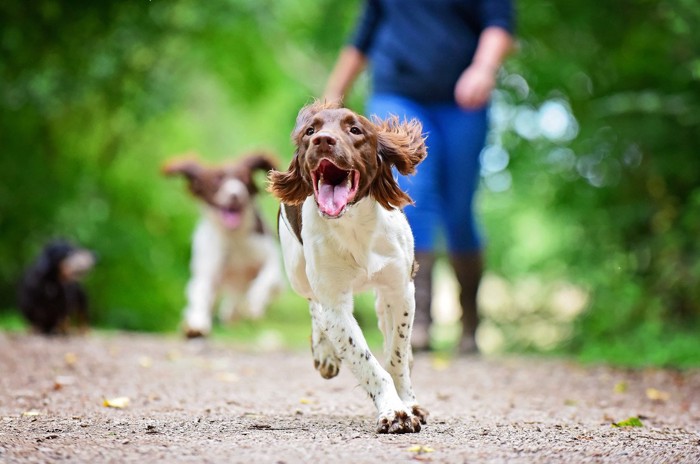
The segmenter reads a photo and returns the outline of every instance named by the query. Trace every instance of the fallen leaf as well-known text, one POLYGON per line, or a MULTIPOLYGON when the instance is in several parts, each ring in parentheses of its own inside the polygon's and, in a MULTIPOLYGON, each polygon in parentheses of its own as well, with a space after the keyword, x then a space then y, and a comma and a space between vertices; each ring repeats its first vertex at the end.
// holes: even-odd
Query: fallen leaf
POLYGON ((311 399, 307 398, 301 398, 300 401, 301 404, 310 404, 314 402, 311 399))
POLYGON ((218 379, 225 382, 232 383, 237 382, 241 379, 235 374, 230 372, 222 372, 217 375, 218 379))
POLYGON ((33 410, 29 410, 31 411, 26 411, 22 413, 23 416, 28 417, 32 417, 39 416, 41 413, 39 411, 33 410))
POLYGON ((628 386, 627 382, 623 381, 616 383, 613 390, 616 393, 623 393, 627 391, 628 390, 628 386))
POLYGON ((651 401, 665 402, 669 400, 670 396, 667 392, 661 391, 654 388, 646 388, 646 395, 651 401))
POLYGON ((435 371, 440 371, 448 369, 450 365, 450 363, 449 359, 442 357, 434 356, 431 361, 432 367, 435 371))
POLYGON ((110 399, 103 399, 103 406, 113 408, 122 409, 128 406, 130 399, 127 397, 118 397, 110 399))
POLYGON ((612 423, 613 428, 614 427, 643 427, 643 425, 641 421, 638 417, 631 417, 627 419, 616 423, 612 423))
POLYGON ((408 448, 407 451, 419 454, 429 453, 434 451, 434 449, 430 447, 422 445, 415 445, 408 448))
POLYGON ((55 390, 59 390, 63 388, 65 386, 73 384, 75 381, 74 377, 68 376, 57 376, 54 381, 54 385, 53 389, 55 390))
POLYGON ((437 392, 436 397, 438 400, 442 401, 446 401, 450 399, 452 395, 450 393, 442 392, 437 392))
POLYGON ((152 365, 152 360, 150 357, 146 356, 141 356, 138 361, 139 365, 144 368, 150 368, 152 365))
POLYGON ((71 352, 67 352, 64 356, 64 360, 67 365, 72 366, 76 364, 77 360, 77 356, 76 354, 71 352))

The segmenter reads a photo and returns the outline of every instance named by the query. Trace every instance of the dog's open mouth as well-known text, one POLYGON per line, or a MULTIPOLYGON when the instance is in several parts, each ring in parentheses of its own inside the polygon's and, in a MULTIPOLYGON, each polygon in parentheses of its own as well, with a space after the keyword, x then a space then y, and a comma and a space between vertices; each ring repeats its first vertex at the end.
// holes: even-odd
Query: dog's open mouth
POLYGON ((312 178, 315 198, 321 213, 328 217, 335 218, 340 217, 344 212, 347 206, 354 198, 357 192, 359 183, 359 173, 353 169, 349 170, 341 169, 327 159, 323 159, 312 173, 312 178))
POLYGON ((242 221, 243 216, 241 208, 236 206, 231 206, 227 207, 220 207, 220 214, 221 220, 224 226, 229 229, 235 229, 239 227, 242 221))

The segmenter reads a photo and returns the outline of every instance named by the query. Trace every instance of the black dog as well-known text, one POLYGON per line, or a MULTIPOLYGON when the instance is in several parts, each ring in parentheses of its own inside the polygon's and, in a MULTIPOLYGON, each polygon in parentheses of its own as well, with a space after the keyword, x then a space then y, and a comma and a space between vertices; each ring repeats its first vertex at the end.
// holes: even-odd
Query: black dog
POLYGON ((87 296, 78 279, 93 267, 95 260, 94 256, 90 251, 76 247, 66 241, 54 241, 45 246, 38 258, 25 272, 18 289, 18 304, 24 315, 36 332, 47 334, 66 334, 70 326, 71 318, 75 318, 82 329, 86 329, 88 322, 87 296))

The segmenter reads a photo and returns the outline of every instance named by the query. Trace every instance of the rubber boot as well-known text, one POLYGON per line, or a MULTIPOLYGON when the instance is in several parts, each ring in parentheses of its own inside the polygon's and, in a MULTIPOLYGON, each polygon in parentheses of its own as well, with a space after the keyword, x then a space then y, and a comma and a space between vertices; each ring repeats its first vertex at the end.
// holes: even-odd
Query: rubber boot
POLYGON ((461 324, 462 326, 462 334, 458 346, 458 350, 460 354, 471 354, 478 353, 478 348, 475 337, 477 328, 479 323, 479 318, 477 306, 477 294, 483 271, 483 264, 480 252, 470 252, 472 253, 454 254, 450 255, 450 261, 455 273, 456 278, 460 287, 460 304, 462 308, 461 324))
POLYGON ((418 263, 418 270, 414 279, 416 307, 411 339, 411 343, 414 351, 425 351, 430 350, 430 328, 432 321, 431 311, 432 293, 432 273, 435 261, 435 255, 431 252, 416 252, 415 258, 418 263))

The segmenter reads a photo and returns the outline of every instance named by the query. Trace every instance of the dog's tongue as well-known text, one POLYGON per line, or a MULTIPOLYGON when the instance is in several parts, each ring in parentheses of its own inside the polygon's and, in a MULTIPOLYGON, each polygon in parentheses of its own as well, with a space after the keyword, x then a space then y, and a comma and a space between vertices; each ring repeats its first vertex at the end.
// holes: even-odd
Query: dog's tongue
POLYGON ((222 210, 221 215, 222 221, 225 226, 230 229, 236 229, 240 225, 242 217, 241 213, 237 211, 232 211, 222 210))
POLYGON ((347 182, 343 182, 338 185, 334 185, 326 183, 322 183, 319 187, 318 192, 318 203, 320 211, 330 217, 337 217, 343 210, 346 206, 348 202, 350 194, 350 187, 347 182))

